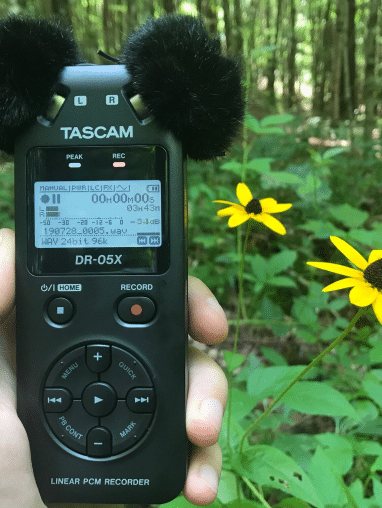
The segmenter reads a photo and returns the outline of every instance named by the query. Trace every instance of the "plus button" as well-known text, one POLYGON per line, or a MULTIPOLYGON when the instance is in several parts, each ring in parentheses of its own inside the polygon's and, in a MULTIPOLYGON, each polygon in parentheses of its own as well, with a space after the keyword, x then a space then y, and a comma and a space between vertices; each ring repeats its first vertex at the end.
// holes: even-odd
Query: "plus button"
POLYGON ((86 362, 89 369, 96 373, 100 373, 105 371, 109 368, 111 361, 111 353, 110 346, 108 345, 92 344, 94 345, 86 345, 86 362))

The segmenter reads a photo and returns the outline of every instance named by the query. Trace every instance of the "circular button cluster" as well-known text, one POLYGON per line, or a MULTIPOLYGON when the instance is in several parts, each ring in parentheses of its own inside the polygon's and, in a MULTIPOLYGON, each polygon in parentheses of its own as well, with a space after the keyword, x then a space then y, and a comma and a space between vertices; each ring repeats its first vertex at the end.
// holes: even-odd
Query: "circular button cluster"
POLYGON ((93 457, 107 457, 119 454, 136 445, 149 429, 155 409, 155 393, 149 374, 136 357, 119 347, 106 344, 93 344, 79 347, 67 353, 54 364, 46 380, 43 397, 43 406, 46 418, 51 429, 62 444, 81 454, 93 457))

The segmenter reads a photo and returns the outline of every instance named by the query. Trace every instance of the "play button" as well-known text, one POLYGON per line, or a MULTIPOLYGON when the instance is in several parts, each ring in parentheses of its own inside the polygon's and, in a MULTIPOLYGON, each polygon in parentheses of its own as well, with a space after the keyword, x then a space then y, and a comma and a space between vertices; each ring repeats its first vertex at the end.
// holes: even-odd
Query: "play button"
POLYGON ((117 401, 117 396, 115 391, 112 386, 107 383, 99 382, 94 382, 87 386, 83 392, 82 397, 82 403, 85 410, 93 416, 102 417, 110 414, 115 408, 117 401))

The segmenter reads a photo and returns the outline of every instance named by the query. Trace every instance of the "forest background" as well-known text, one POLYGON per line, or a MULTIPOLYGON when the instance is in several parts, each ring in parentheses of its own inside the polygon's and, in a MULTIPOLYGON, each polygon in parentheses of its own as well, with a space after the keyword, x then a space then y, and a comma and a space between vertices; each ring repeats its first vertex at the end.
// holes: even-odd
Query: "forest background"
MULTIPOLYGON (((349 263, 330 243, 330 235, 341 237, 367 257, 371 249, 382 249, 382 118, 382 6, 380 0, 124 0, 1 0, 0 18, 12 13, 58 18, 71 27, 87 61, 108 64, 97 55, 98 48, 118 58, 125 38, 149 17, 175 12, 202 17, 211 35, 220 39, 222 51, 240 61, 246 93, 247 113, 244 125, 229 154, 211 162, 188 162, 189 226, 189 272, 199 277, 214 291, 228 315, 231 325, 229 339, 209 353, 221 364, 230 380, 231 390, 229 419, 225 417, 220 441, 224 454, 224 467, 217 501, 210 506, 217 508, 255 508, 261 506, 284 508, 382 508, 382 328, 371 311, 366 313, 343 342, 313 368, 246 437, 244 451, 238 452, 245 431, 264 414, 281 391, 348 326, 357 311, 349 302, 347 290, 322 293, 322 287, 337 279, 332 274, 318 272, 305 264, 308 260, 349 263), (242 263, 244 227, 228 229, 227 220, 217 218, 216 198, 237 202, 235 191, 238 182, 245 181, 256 198, 272 197, 283 203, 293 203, 293 207, 280 217, 288 232, 282 237, 258 223, 249 232, 245 258, 242 263)), ((0 164, 0 227, 14 227, 13 184, 13 159, 3 154, 0 164)), ((165 507, 185 508, 191 505, 181 497, 165 507)))

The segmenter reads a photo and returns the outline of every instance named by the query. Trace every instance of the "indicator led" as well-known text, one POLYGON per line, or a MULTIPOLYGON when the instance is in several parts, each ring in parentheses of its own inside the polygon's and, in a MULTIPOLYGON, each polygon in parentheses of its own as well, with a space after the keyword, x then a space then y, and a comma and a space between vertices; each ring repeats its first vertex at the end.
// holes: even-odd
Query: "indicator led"
POLYGON ((126 163, 124 162, 113 162, 113 167, 125 167, 126 165, 126 163))
POLYGON ((69 167, 72 168, 79 168, 81 167, 81 163, 69 163, 69 167))

